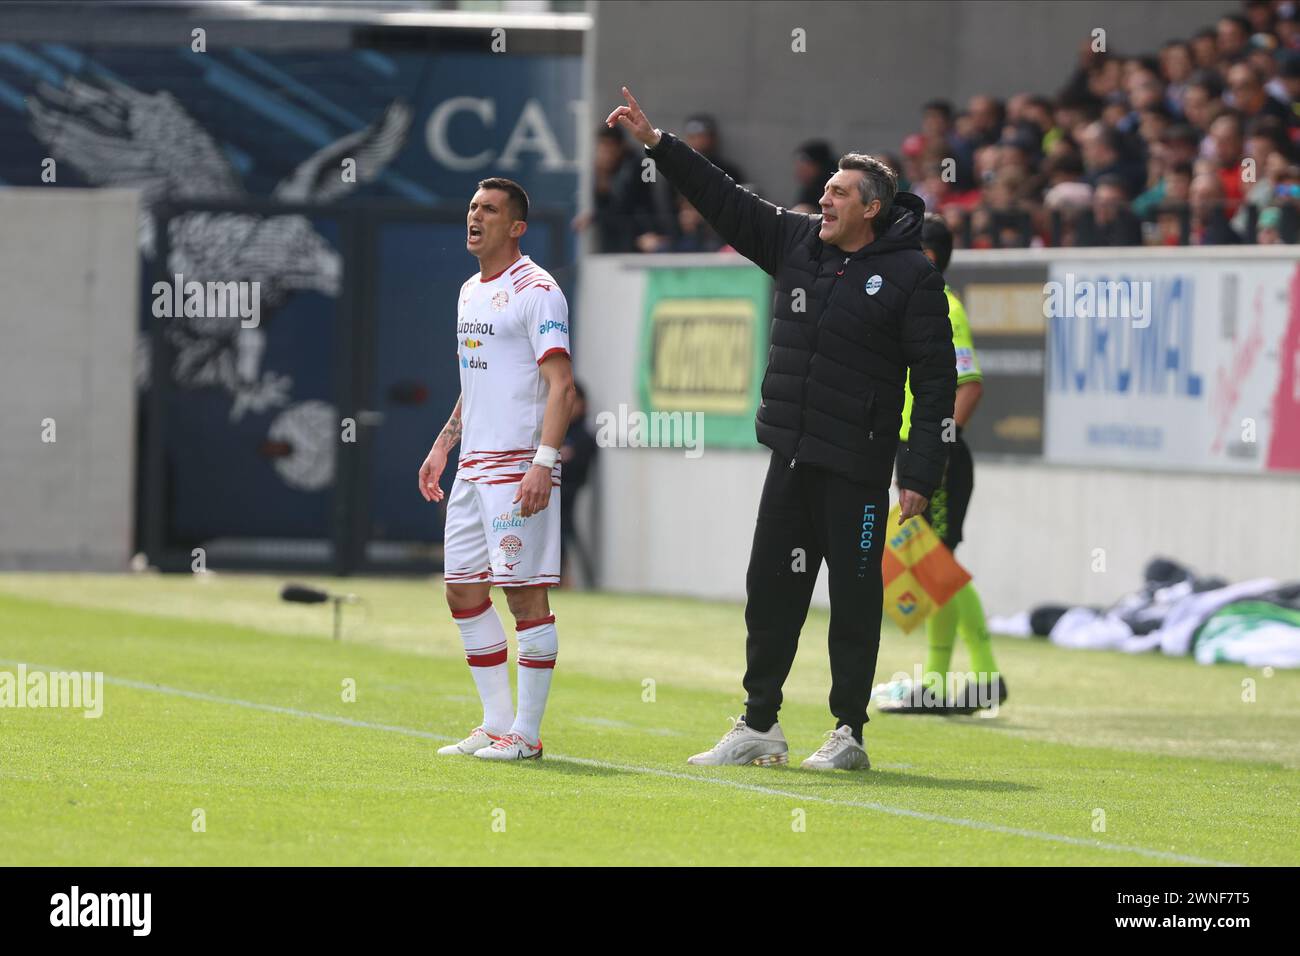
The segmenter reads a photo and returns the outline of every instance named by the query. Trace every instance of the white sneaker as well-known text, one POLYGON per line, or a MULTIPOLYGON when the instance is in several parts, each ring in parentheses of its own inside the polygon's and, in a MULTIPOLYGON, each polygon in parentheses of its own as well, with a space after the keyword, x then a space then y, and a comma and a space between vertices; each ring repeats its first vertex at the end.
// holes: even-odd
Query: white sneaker
POLYGON ((788 746, 779 725, 775 723, 767 732, 761 733, 748 727, 743 716, 733 719, 733 726, 712 749, 689 757, 688 764, 710 766, 750 764, 760 766, 780 765, 788 763, 788 746))
POLYGON ((518 733, 511 732, 473 753, 476 757, 493 760, 541 759, 543 752, 540 738, 535 745, 530 743, 518 733))
POLYGON ((472 755, 478 750, 491 745, 496 741, 501 740, 500 736, 492 734, 480 725, 465 739, 457 743, 448 745, 438 749, 437 754, 442 755, 472 755))
POLYGON ((862 745, 858 744, 848 726, 844 725, 828 733, 826 742, 813 754, 804 760, 801 765, 804 769, 823 770, 845 769, 843 770, 870 769, 869 757, 862 745))

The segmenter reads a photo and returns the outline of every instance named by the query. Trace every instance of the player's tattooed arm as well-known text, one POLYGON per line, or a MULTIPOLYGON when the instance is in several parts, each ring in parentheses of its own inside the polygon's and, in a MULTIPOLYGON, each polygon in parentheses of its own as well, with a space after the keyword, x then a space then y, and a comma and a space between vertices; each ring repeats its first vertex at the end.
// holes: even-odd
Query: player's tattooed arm
POLYGON ((433 502, 442 501, 446 496, 439 483, 451 452, 460 441, 462 430, 462 396, 458 400, 450 418, 434 443, 419 470, 419 491, 426 501, 433 502))
POLYGON ((458 397, 455 407, 447 423, 435 442, 435 446, 449 453, 460 441, 463 428, 462 417, 462 397, 458 397))

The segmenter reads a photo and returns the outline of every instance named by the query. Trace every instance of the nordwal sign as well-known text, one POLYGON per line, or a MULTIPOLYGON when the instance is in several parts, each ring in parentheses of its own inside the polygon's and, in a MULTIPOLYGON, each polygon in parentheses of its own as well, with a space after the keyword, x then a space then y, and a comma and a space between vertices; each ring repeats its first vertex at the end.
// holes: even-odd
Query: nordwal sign
POLYGON ((1182 394, 1193 398, 1200 394, 1203 382, 1194 362, 1195 330, 1195 279, 1182 274, 1156 278, 1132 278, 1068 272, 1062 281, 1045 284, 1045 315, 1049 325, 1049 389, 1067 392, 1122 395, 1131 392, 1153 395, 1182 394))
POLYGON ((1300 304, 1295 263, 1257 260, 1243 261, 1154 262, 1135 268, 1131 261, 1056 263, 1044 288, 1044 312, 1047 321, 1046 458, 1052 461, 1078 464, 1239 471, 1288 470, 1300 468, 1295 449, 1300 445, 1300 352, 1300 304))

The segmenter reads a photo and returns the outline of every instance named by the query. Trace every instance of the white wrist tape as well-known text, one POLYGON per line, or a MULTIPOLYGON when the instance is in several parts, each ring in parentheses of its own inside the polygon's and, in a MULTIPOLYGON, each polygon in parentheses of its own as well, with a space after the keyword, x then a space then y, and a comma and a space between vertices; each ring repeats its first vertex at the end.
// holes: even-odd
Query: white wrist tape
POLYGON ((550 446, 542 445, 538 448, 533 461, 533 465, 539 465, 547 469, 553 469, 559 457, 559 450, 550 446))

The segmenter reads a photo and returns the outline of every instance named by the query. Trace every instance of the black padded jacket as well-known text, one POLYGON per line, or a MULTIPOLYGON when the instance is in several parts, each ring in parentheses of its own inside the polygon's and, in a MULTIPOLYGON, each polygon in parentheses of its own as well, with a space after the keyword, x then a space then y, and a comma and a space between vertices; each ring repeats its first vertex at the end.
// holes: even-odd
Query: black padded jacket
POLYGON ((823 217, 790 212, 757 197, 670 133, 663 133, 660 143, 646 150, 658 169, 731 246, 774 278, 774 297, 768 361, 756 421, 757 439, 791 464, 815 465, 864 485, 888 486, 893 471, 903 406, 903 391, 909 368, 914 399, 908 445, 899 458, 899 486, 931 498, 943 477, 949 447, 943 441, 945 422, 953 417, 956 386, 955 356, 943 279, 919 248, 924 202, 910 192, 897 193, 884 233, 855 253, 847 253, 817 238, 823 217))

